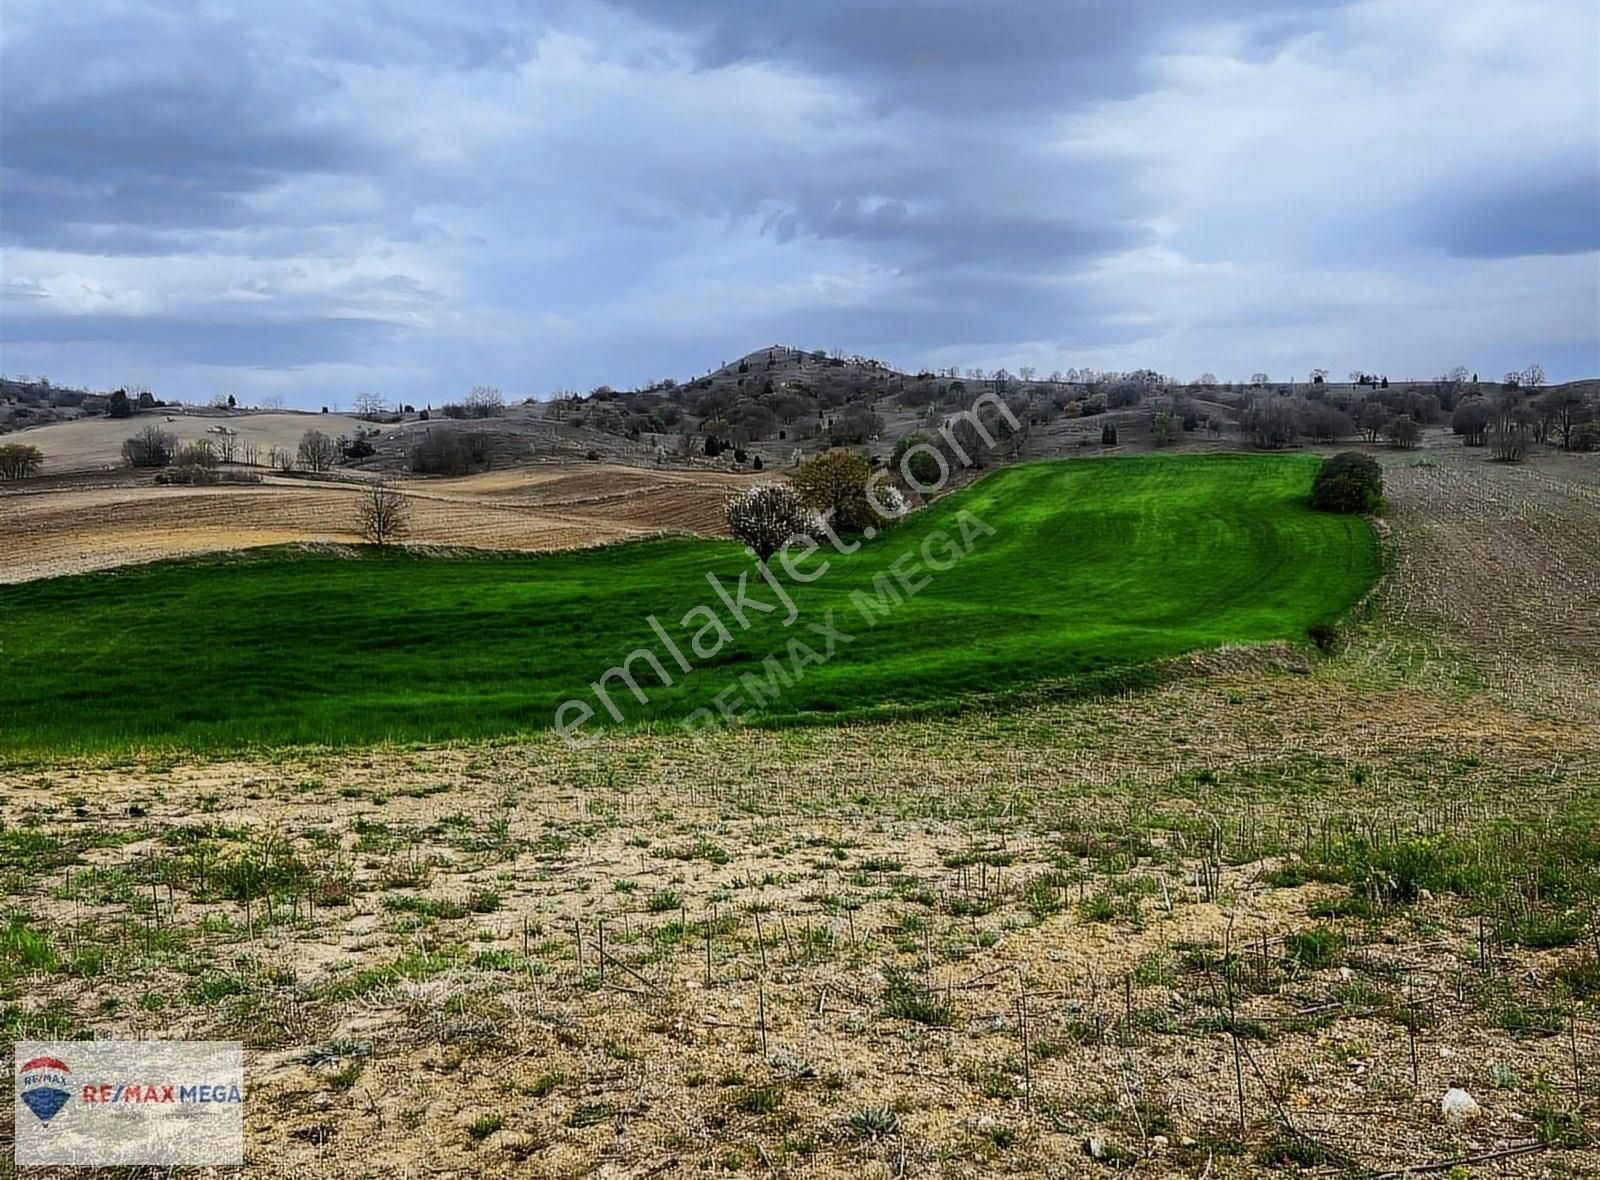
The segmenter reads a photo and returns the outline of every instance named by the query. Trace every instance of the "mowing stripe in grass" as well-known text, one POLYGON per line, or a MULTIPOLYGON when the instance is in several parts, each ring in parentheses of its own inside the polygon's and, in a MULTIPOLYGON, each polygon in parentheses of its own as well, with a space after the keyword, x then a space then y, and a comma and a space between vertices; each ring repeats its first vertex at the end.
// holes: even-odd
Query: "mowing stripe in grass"
MULTIPOLYGON (((652 614, 669 626, 708 599, 707 572, 731 582, 753 565, 732 542, 675 539, 559 554, 436 558, 373 550, 355 558, 290 550, 257 551, 231 560, 178 561, 0 587, 0 719, 5 756, 14 759, 168 746, 213 750, 258 745, 473 739, 548 728, 555 708, 639 646, 661 648, 645 621, 652 614)), ((982 692, 1099 673, 1223 644, 1304 639, 1309 627, 1340 615, 1359 599, 1379 569, 1376 545, 1364 520, 1314 513, 1305 502, 1316 461, 1306 456, 1154 456, 1089 462, 1036 463, 1001 470, 846 556, 824 550, 832 565, 820 581, 790 587, 806 622, 831 608, 856 640, 782 693, 762 714, 765 721, 825 713, 848 719, 888 707, 935 707, 982 692), (951 533, 958 510, 971 511, 994 529, 968 556, 870 628, 849 599, 938 530, 951 533)), ((768 617, 667 689, 640 667, 650 704, 617 693, 627 721, 682 719, 795 635, 768 617)))

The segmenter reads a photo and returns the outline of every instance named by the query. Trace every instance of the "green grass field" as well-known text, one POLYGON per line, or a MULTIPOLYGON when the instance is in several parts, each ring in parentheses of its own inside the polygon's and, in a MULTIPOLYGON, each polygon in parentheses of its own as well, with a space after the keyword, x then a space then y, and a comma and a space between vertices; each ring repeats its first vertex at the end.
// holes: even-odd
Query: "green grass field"
MULTIPOLYGON (((1378 572, 1377 546, 1364 520, 1312 513, 1305 501, 1317 460, 1301 456, 1151 457, 1024 465, 1000 471, 843 557, 830 551, 827 574, 804 586, 782 579, 800 607, 800 620, 787 630, 773 617, 740 631, 705 578, 709 571, 731 584, 754 563, 732 542, 672 539, 563 554, 435 558, 375 552, 356 558, 274 550, 215 560, 171 562, 0 588, 0 720, 5 756, 19 762, 63 753, 474 738, 549 728, 557 705, 571 697, 597 706, 590 684, 637 647, 656 650, 676 682, 665 689, 641 661, 633 669, 651 699, 646 707, 612 682, 625 722, 681 720, 719 695, 741 713, 751 709, 738 679, 775 653, 799 637, 820 653, 825 643, 804 627, 832 608, 835 629, 854 636, 757 712, 766 721, 949 707, 978 695, 1015 692, 1223 644, 1305 638, 1309 627, 1346 612, 1378 572), (684 613, 701 604, 716 609, 735 640, 685 676, 645 621, 654 614, 688 655, 684 613), (852 597, 895 564, 926 586, 868 626, 852 597), (968 554, 943 572, 926 567, 920 550, 935 533, 957 536, 963 510, 994 531, 973 537, 968 554)), ((775 597, 752 578, 762 601, 775 597)))

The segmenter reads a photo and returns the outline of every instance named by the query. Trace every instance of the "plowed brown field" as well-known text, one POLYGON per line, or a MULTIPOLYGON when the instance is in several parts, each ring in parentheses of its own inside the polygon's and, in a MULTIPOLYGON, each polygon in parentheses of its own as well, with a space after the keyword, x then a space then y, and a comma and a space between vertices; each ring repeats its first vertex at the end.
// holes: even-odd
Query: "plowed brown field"
MULTIPOLYGON (((190 554, 294 542, 355 542, 358 484, 270 478, 256 486, 168 487, 130 478, 94 486, 56 483, 0 493, 0 580, 12 582, 190 554)), ((526 468, 441 481, 397 480, 411 504, 409 544, 546 551, 667 533, 715 533, 721 531, 723 504, 732 490, 748 482, 750 477, 710 471, 662 471, 585 463, 526 468)))

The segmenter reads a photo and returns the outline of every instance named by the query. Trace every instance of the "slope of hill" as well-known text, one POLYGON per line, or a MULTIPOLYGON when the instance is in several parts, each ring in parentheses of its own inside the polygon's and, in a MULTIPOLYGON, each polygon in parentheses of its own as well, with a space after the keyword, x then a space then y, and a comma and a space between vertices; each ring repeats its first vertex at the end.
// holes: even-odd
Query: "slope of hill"
MULTIPOLYGON (((569 698, 588 698, 596 726, 612 727, 591 685, 628 652, 656 642, 647 618, 675 627, 716 600, 707 575, 741 586, 753 568, 733 542, 664 541, 536 558, 433 560, 406 555, 273 553, 225 563, 176 563, 5 588, 1 596, 7 693, 0 722, 11 754, 60 748, 453 739, 539 730, 569 698), (178 697, 140 694, 180 650, 197 652, 178 697)), ((695 672, 650 685, 648 705, 612 684, 626 712, 618 721, 682 720, 734 691, 756 695, 737 711, 769 718, 839 717, 958 705, 979 695, 1090 676, 1219 645, 1305 639, 1308 628, 1338 615, 1361 595, 1377 571, 1374 537, 1363 519, 1312 512, 1305 500, 1316 462, 1303 456, 1245 456, 1206 460, 1160 456, 1102 462, 1017 465, 950 497, 846 557, 829 552, 825 577, 788 587, 802 621, 791 629, 779 613, 729 614, 729 635, 695 672), (768 700, 739 674, 770 681, 769 656, 792 667, 768 700)), ((751 594, 772 607, 774 596, 757 585, 751 594)))

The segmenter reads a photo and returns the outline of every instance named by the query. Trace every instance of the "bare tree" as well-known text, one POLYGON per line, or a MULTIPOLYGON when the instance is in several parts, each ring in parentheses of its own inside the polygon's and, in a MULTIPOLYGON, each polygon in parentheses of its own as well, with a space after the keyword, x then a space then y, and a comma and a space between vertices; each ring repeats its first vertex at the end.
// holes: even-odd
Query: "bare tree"
POLYGON ((477 385, 466 397, 464 403, 470 416, 482 418, 503 416, 505 409, 504 396, 498 388, 477 385))
POLYGON ((260 404, 260 408, 267 411, 281 411, 284 407, 284 398, 280 395, 269 395, 261 399, 260 404))
POLYGON ((42 454, 36 446, 15 443, 0 445, 0 479, 21 479, 37 474, 42 464, 42 454))
POLYGON ((1359 420, 1362 431, 1368 442, 1375 444, 1390 419, 1390 411, 1379 401, 1372 399, 1363 403, 1359 420))
POLYGON ((1496 428, 1490 436, 1489 444, 1492 457, 1497 461, 1510 463, 1521 462, 1527 455, 1530 431, 1523 425, 1514 421, 1504 423, 1496 428))
POLYGON ((371 419, 383 413, 386 408, 386 401, 382 394, 372 391, 362 391, 357 393, 354 403, 358 416, 371 419))
POLYGON ((302 437, 299 443, 297 453, 300 465, 310 472, 320 473, 331 469, 340 457, 340 450, 335 440, 318 430, 308 430, 302 437))
POLYGON ((376 546, 383 547, 404 537, 409 530, 409 507, 404 495, 381 480, 368 486, 361 492, 358 504, 358 527, 363 538, 376 546))
POLYGON ((131 467, 165 467, 171 462, 172 456, 177 447, 176 436, 153 425, 147 425, 136 435, 124 441, 122 448, 122 454, 131 467))
POLYGON ((1472 398, 1459 403, 1452 415, 1451 424, 1452 431, 1461 437, 1465 446, 1473 447, 1485 445, 1493 416, 1489 406, 1483 398, 1472 398))
POLYGON ((1543 385, 1546 379, 1546 374, 1541 364, 1535 362, 1522 371, 1520 375, 1522 387, 1535 389, 1543 385))
POLYGON ((1571 451, 1574 433, 1579 426, 1590 420, 1593 412, 1577 388, 1571 384, 1550 389, 1539 397, 1538 407, 1545 422, 1559 434, 1561 449, 1571 451))
POLYGON ((1298 425, 1292 403, 1288 398, 1270 397, 1253 401, 1241 414, 1239 425, 1241 431, 1249 436, 1254 446, 1261 449, 1282 449, 1295 441, 1298 425))
POLYGON ((1395 448, 1407 450, 1415 449, 1421 438, 1421 428, 1409 415, 1400 415, 1389 421, 1384 430, 1385 439, 1395 448))

